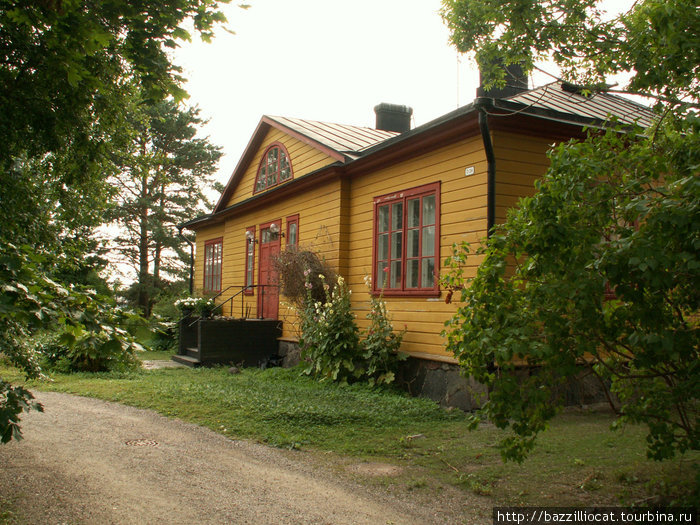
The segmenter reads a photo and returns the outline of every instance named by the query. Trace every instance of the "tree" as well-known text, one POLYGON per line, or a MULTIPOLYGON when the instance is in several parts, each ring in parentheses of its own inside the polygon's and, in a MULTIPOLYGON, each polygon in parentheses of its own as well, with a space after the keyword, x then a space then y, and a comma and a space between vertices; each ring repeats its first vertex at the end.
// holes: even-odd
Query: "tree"
POLYGON ((180 109, 174 101, 169 100, 153 105, 148 105, 134 111, 134 133, 131 147, 124 160, 125 166, 111 178, 119 192, 111 216, 122 228, 122 232, 115 240, 117 249, 136 271, 138 296, 137 303, 144 315, 149 316, 155 291, 160 288, 164 275, 178 277, 181 270, 178 261, 187 261, 189 256, 177 234, 177 225, 202 213, 203 209, 210 206, 205 192, 213 183, 212 177, 222 152, 206 139, 195 137, 197 126, 203 123, 196 108, 180 109))
POLYGON ((450 31, 452 43, 462 52, 474 52, 488 88, 495 83, 502 86, 506 81, 505 72, 498 64, 522 64, 525 71, 531 71, 538 61, 552 61, 559 66, 565 79, 593 90, 605 88, 606 76, 625 72, 631 75, 626 91, 656 96, 672 106, 686 99, 697 107, 700 85, 698 79, 700 19, 695 2, 691 0, 642 0, 632 3, 629 11, 613 17, 607 17, 598 0, 572 0, 564 2, 556 0, 516 0, 508 2, 497 0, 443 0, 442 15, 450 31))
MULTIPOLYGON (((28 341, 37 331, 50 330, 65 334, 68 346, 90 340, 113 347, 129 343, 122 333, 102 322, 106 317, 92 310, 93 303, 99 303, 90 292, 82 292, 56 281, 60 276, 83 274, 85 260, 96 254, 92 236, 95 226, 103 221, 105 205, 112 197, 106 180, 115 170, 115 160, 128 144, 130 130, 125 111, 136 87, 152 102, 185 95, 179 69, 171 63, 166 50, 191 37, 181 26, 190 18, 204 39, 211 38, 214 26, 226 20, 214 0, 186 0, 175 2, 148 0, 136 3, 125 0, 97 1, 50 0, 35 2, 1 0, 0 7, 0 169, 0 307, 0 351, 31 377, 41 374, 28 341)), ((3 442, 19 435, 19 413, 33 407, 30 393, 0 380, 0 432, 3 442)))
POLYGON ((447 326, 448 345, 469 373, 489 387, 489 399, 474 422, 486 417, 514 433, 500 444, 505 458, 522 461, 561 403, 556 389, 586 368, 610 388, 618 425, 630 420, 648 425, 648 456, 661 460, 700 447, 700 328, 698 324, 700 269, 700 154, 700 122, 697 117, 700 14, 690 0, 640 0, 628 11, 606 22, 594 0, 555 2, 445 0, 443 13, 458 49, 475 52, 488 86, 507 82, 500 64, 520 63, 530 71, 539 59, 550 59, 561 67, 562 75, 593 95, 605 88, 606 75, 626 72, 631 77, 626 91, 652 96, 659 116, 657 124, 649 130, 610 129, 604 133, 591 133, 585 141, 562 144, 550 151, 551 164, 532 198, 523 199, 478 251, 485 257, 474 278, 467 284, 460 269, 469 249, 457 250, 450 260, 453 269, 445 284, 462 288, 460 309, 447 326), (518 360, 531 366, 529 376, 513 373, 518 360))

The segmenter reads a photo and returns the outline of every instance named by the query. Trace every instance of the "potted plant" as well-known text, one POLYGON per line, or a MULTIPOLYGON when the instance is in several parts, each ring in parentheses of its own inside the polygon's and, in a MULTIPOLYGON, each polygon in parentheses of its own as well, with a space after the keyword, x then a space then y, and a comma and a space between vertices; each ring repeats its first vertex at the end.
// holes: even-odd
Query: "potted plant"
POLYGON ((215 305, 214 301, 212 299, 204 297, 190 297, 177 300, 174 305, 179 308, 184 318, 194 314, 207 319, 210 315, 215 305))

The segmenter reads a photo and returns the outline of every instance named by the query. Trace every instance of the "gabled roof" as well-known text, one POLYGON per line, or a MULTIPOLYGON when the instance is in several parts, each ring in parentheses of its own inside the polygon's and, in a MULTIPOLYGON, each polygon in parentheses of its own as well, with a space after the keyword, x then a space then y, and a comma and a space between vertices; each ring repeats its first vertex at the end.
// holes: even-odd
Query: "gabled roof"
POLYGON ((230 198, 269 129, 273 128, 278 129, 303 142, 316 148, 342 164, 358 158, 360 152, 376 144, 398 135, 398 133, 370 128, 275 116, 263 116, 256 129, 238 164, 234 170, 221 196, 214 209, 214 213, 222 210, 230 198))

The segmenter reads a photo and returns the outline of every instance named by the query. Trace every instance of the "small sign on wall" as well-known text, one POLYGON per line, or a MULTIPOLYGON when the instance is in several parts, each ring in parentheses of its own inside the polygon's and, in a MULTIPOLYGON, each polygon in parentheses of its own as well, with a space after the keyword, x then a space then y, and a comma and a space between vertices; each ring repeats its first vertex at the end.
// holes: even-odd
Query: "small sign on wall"
POLYGON ((475 169, 474 166, 470 166, 466 168, 465 169, 465 176, 470 176, 474 174, 475 173, 475 169))

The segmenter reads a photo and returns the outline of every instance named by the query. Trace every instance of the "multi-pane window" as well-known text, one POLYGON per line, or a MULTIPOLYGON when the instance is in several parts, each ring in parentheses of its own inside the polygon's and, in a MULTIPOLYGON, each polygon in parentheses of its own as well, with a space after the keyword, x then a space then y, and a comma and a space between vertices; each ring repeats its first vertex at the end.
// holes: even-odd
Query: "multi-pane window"
POLYGON ((299 223, 299 216, 295 215, 287 218, 287 235, 286 233, 287 247, 290 248, 294 248, 298 247, 299 223))
POLYGON ((374 236, 374 291, 383 290, 388 293, 396 292, 408 295, 415 293, 421 294, 437 292, 437 258, 439 250, 439 182, 417 188, 380 197, 375 199, 374 236))
POLYGON ((254 274, 254 265, 255 243, 255 227, 251 227, 246 230, 246 249, 245 272, 245 283, 246 287, 245 294, 253 294, 254 274))
POLYGON ((282 144, 275 143, 266 150, 261 160, 256 179, 254 193, 260 192, 286 181, 292 178, 292 171, 287 152, 282 144))
POLYGON ((222 265, 223 243, 223 239, 219 238, 205 242, 204 265, 204 293, 221 292, 222 265))

